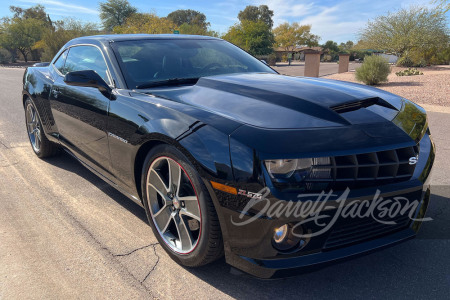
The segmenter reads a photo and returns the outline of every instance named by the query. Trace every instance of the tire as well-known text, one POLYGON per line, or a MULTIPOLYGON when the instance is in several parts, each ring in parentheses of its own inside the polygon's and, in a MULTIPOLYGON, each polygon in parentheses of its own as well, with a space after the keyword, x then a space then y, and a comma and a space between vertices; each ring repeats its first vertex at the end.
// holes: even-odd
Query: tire
POLYGON ((186 267, 198 267, 209 263, 223 256, 223 241, 219 221, 211 198, 200 176, 184 154, 171 145, 158 145, 149 152, 145 160, 142 171, 142 186, 144 207, 151 227, 160 244, 173 260, 186 267))
POLYGON ((44 158, 54 156, 59 153, 59 146, 49 141, 46 136, 42 124, 41 119, 35 105, 32 100, 28 98, 25 102, 24 106, 25 110, 25 119, 28 136, 33 150, 36 155, 40 158, 44 158))

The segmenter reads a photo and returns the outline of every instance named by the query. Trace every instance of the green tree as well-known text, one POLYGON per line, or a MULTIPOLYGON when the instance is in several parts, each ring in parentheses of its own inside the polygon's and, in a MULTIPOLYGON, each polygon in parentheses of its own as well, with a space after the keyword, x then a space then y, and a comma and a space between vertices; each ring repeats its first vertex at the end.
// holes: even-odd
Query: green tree
POLYGON ((187 23, 183 23, 180 27, 179 25, 179 30, 181 34, 200 35, 202 35, 218 37, 219 35, 217 32, 210 30, 204 28, 200 26, 195 24, 191 25, 187 23))
POLYGON ((290 25, 288 22, 281 24, 273 30, 275 37, 276 46, 284 48, 287 51, 293 51, 294 48, 305 45, 310 47, 318 45, 319 36, 311 34, 311 25, 301 25, 295 22, 291 24, 290 25))
POLYGON ((51 21, 49 17, 46 13, 45 8, 41 5, 37 5, 26 9, 14 6, 10 6, 10 10, 14 15, 10 18, 3 18, 0 27, 1 34, 0 37, 0 45, 11 53, 10 57, 12 61, 16 60, 17 51, 21 52, 25 60, 28 61, 28 55, 32 53, 33 58, 37 60, 37 52, 32 50, 32 45, 40 39, 45 29, 51 27, 51 21))
POLYGON ((333 54, 339 52, 339 48, 336 42, 332 41, 333 40, 329 40, 324 44, 320 46, 324 49, 322 50, 328 50, 331 55, 331 53, 333 54))
POLYGON ((339 46, 339 51, 341 52, 348 53, 352 50, 354 46, 354 42, 349 40, 345 43, 341 43, 339 46))
POLYGON ((244 20, 244 21, 231 27, 228 31, 222 38, 240 47, 248 52, 253 55, 266 55, 272 53, 273 51, 274 36, 267 24, 261 21, 256 22, 244 20))
POLYGON ((368 49, 374 49, 387 51, 403 57, 413 56, 417 59, 422 59, 426 60, 449 47, 449 31, 445 14, 440 8, 434 8, 411 7, 406 9, 401 9, 394 13, 390 13, 384 16, 380 16, 369 22, 363 30, 360 37, 361 41, 359 46, 368 49))
POLYGON ((273 22, 272 18, 274 14, 274 12, 266 5, 260 5, 259 7, 255 6, 249 5, 244 10, 239 12, 238 17, 241 23, 243 20, 255 22, 261 21, 265 23, 269 28, 273 28, 273 22))
POLYGON ((41 61, 51 61, 58 51, 69 41, 77 37, 95 34, 98 33, 97 25, 93 23, 84 23, 78 20, 69 18, 62 20, 56 21, 51 28, 46 29, 43 34, 42 39, 36 43, 33 47, 35 49, 41 49, 42 51, 41 61))
POLYGON ((171 33, 179 27, 170 20, 166 18, 159 18, 156 14, 152 13, 135 13, 132 17, 128 18, 124 24, 120 26, 116 26, 114 29, 114 33, 121 33, 119 34, 128 33, 141 33, 156 34, 171 33))
POLYGON ((129 17, 137 12, 137 8, 132 6, 127 0, 108 0, 105 2, 100 2, 99 4, 100 16, 104 29, 109 32, 113 31, 114 27, 123 25, 128 17, 129 17))
MULTIPOLYGON (((331 40, 328 40, 325 44, 321 45, 323 51, 327 52, 329 56, 329 59, 331 59, 331 61, 337 61, 338 59, 338 55, 340 50, 338 44, 335 42, 331 40)), ((324 56, 324 60, 326 60, 325 58, 324 56)))
POLYGON ((17 6, 10 6, 10 11, 13 12, 13 18, 27 19, 31 18, 40 20, 45 23, 48 23, 48 25, 51 25, 51 21, 45 10, 45 7, 39 4, 40 5, 33 6, 29 8, 25 9, 22 8, 17 6))
POLYGON ((207 31, 210 24, 209 22, 206 22, 206 16, 202 13, 194 10, 188 9, 186 10, 178 10, 174 11, 169 14, 168 13, 167 19, 168 19, 178 26, 183 26, 181 25, 186 24, 190 26, 195 26, 199 28, 205 32, 207 31))
POLYGON ((434 0, 433 3, 436 4, 437 4, 437 8, 442 10, 444 14, 450 11, 450 1, 448 0, 434 0))
POLYGON ((10 19, 4 19, 0 29, 0 45, 6 49, 7 49, 11 52, 12 56, 16 50, 20 52, 23 56, 26 63, 28 60, 28 55, 31 51, 34 44, 41 39, 45 25, 42 20, 30 18, 22 19, 17 17, 10 19))

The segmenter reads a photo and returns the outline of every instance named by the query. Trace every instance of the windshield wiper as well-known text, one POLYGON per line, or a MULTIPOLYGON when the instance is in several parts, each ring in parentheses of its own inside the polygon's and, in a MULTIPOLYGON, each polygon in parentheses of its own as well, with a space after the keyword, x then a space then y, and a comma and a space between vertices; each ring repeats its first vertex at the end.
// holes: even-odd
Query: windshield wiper
POLYGON ((143 84, 136 86, 136 89, 142 89, 160 86, 174 85, 187 84, 194 84, 200 79, 198 78, 172 78, 168 79, 159 81, 154 81, 143 84))

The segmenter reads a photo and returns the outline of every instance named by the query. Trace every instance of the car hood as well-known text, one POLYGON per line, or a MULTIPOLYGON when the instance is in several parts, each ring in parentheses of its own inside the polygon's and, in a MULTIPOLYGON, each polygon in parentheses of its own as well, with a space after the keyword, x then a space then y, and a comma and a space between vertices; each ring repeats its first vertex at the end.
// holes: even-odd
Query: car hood
POLYGON ((194 86, 168 89, 156 89, 148 90, 151 94, 197 107, 243 124, 266 129, 293 129, 327 127, 339 127, 357 124, 389 122, 397 115, 402 106, 402 98, 381 90, 357 84, 331 80, 301 77, 292 77, 275 74, 259 73, 237 74, 203 77, 194 86))

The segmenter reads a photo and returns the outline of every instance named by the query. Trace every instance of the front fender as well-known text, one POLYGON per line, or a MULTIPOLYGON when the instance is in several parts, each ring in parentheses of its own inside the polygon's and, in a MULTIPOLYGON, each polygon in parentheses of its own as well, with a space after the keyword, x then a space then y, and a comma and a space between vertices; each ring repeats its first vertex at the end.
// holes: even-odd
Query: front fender
POLYGON ((108 125, 108 138, 113 172, 117 179, 117 183, 128 189, 134 194, 139 195, 139 177, 135 174, 141 174, 141 163, 152 146, 156 143, 167 143, 175 146, 189 158, 202 177, 213 178, 222 178, 226 180, 233 180, 230 160, 228 134, 206 123, 199 118, 193 116, 192 110, 181 104, 156 98, 144 97, 130 97, 123 91, 115 100, 110 102, 110 115, 108 125))
POLYGON ((53 80, 50 72, 49 67, 28 67, 24 73, 23 80, 22 101, 24 102, 26 97, 32 99, 38 111, 43 126, 44 132, 49 140, 54 142, 58 142, 57 135, 58 131, 52 114, 50 105, 49 98, 53 83, 53 80))
POLYGON ((191 158, 193 164, 203 177, 219 178, 225 180, 233 180, 232 175, 229 150, 228 136, 212 127, 199 121, 194 121, 188 125, 177 120, 171 119, 160 119, 156 120, 152 120, 144 124, 139 128, 139 132, 142 134, 142 138, 145 142, 157 140, 174 145, 188 157, 191 158))

